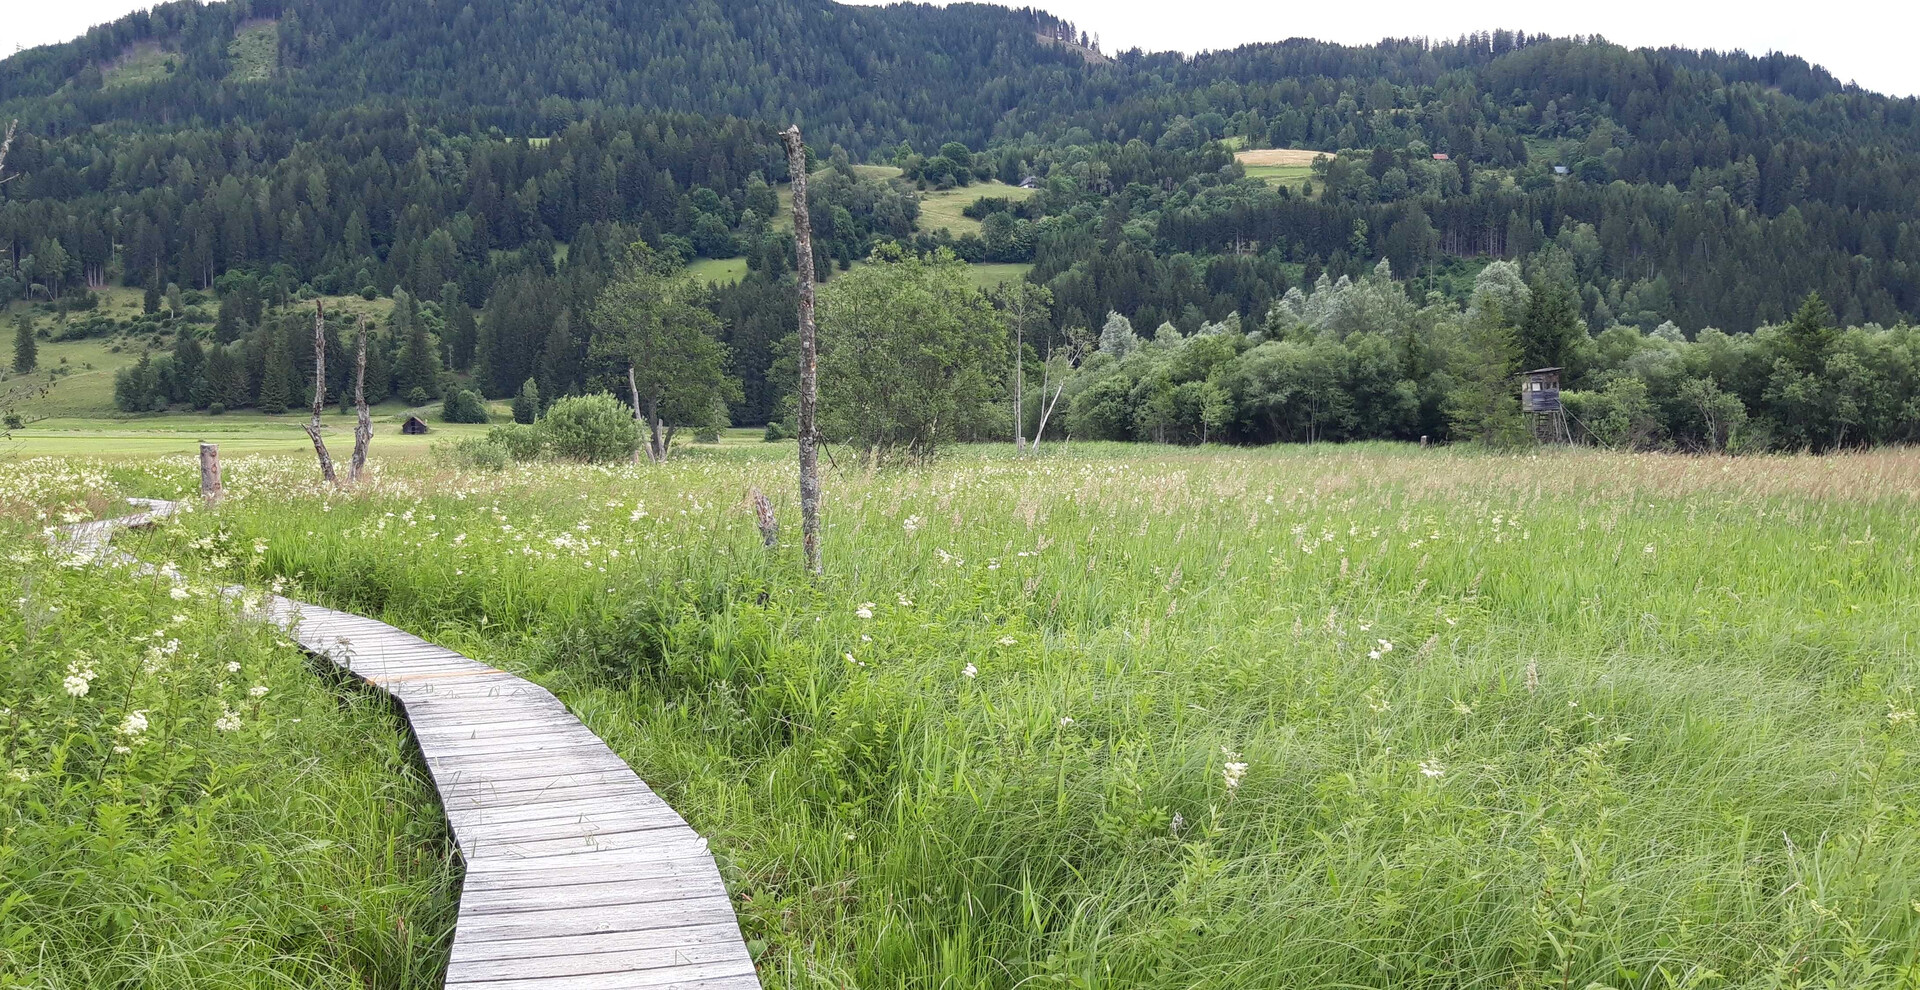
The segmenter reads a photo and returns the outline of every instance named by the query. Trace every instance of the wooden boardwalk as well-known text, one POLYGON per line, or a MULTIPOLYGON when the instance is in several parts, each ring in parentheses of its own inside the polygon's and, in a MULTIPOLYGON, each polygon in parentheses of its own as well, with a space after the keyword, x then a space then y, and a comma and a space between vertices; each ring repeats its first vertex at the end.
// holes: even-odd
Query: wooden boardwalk
MULTIPOLYGON (((628 988, 756 990, 760 985, 722 879, 704 840, 546 689, 369 618, 267 595, 262 614, 310 652, 326 658, 399 701, 435 783, 464 863, 465 874, 446 985, 450 990, 624 990, 628 988)), ((99 557, 118 527, 152 523, 174 507, 150 502, 148 513, 68 529, 71 551, 99 557)))

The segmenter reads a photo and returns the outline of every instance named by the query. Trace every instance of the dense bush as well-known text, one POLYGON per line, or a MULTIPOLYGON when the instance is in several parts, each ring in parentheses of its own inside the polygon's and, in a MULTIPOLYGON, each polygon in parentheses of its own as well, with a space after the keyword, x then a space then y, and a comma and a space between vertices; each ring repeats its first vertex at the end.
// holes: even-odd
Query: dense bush
MULTIPOLYGON (((479 395, 472 391, 463 389, 449 392, 443 402, 442 417, 447 423, 485 423, 489 421, 489 415, 484 402, 479 395)), ((420 388, 414 391, 425 391, 420 388)))
POLYGON ((543 444, 541 433, 536 427, 515 423, 495 427, 487 434, 487 440, 501 447, 514 461, 529 461, 539 457, 543 444))
POLYGON ((553 404, 538 426, 547 448, 557 457, 590 462, 605 462, 630 458, 639 447, 641 433, 629 407, 606 392, 590 395, 565 398, 553 404))
POLYGON ((510 458, 506 447, 490 437, 464 437, 450 443, 435 444, 432 451, 436 457, 457 467, 472 469, 503 470, 509 462, 510 458))

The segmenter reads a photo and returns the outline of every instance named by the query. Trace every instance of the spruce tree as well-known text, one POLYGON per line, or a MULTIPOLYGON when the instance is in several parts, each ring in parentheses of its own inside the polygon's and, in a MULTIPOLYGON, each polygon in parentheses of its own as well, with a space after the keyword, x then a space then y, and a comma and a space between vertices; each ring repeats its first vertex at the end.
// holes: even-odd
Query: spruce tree
POLYGON ((419 317, 412 297, 402 290, 396 290, 392 328, 394 337, 402 343, 399 358, 393 373, 394 389, 404 396, 415 389, 424 390, 430 398, 438 395, 436 355, 424 323, 419 317))
POLYGON ((473 362, 477 340, 477 328, 473 314, 461 296, 458 285, 450 281, 442 287, 441 306, 446 329, 447 341, 451 363, 454 370, 464 372, 470 369, 473 362))
POLYGON ((26 373, 34 370, 37 366, 37 341, 34 334, 32 321, 23 313, 15 318, 15 333, 13 366, 16 373, 26 373))
POLYGON ((539 391, 551 399, 568 393, 574 384, 576 345, 571 333, 569 310, 562 309, 553 322, 545 339, 537 373, 539 391))
POLYGON ((512 401, 512 415, 515 422, 522 424, 533 424, 538 417, 540 401, 540 391, 534 379, 528 378, 512 401))
POLYGON ((284 333, 272 333, 270 339, 266 361, 256 405, 261 412, 272 414, 284 413, 298 399, 299 389, 293 358, 284 333))

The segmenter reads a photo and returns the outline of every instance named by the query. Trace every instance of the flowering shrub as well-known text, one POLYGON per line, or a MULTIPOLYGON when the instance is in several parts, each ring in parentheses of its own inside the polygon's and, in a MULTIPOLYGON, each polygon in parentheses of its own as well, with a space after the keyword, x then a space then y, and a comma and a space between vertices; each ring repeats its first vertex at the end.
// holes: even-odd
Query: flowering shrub
MULTIPOLYGON (((455 874, 432 792, 408 760, 397 723, 381 706, 361 694, 342 699, 313 673, 303 654, 202 582, 181 584, 121 567, 73 566, 46 551, 36 526, 0 524, 0 587, 7 591, 0 609, 0 987, 191 986, 436 987, 450 927, 455 874)), ((42 478, 42 496, 62 485, 56 472, 42 478)))

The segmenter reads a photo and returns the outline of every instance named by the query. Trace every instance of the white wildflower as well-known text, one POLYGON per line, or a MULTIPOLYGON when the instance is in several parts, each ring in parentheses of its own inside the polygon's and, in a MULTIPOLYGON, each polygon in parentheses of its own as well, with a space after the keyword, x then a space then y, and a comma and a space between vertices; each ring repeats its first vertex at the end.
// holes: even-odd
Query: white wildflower
POLYGON ((264 696, 269 692, 269 688, 264 685, 255 685, 248 690, 248 696, 255 698, 259 698, 264 696))
POLYGON ((1446 769, 1442 763, 1435 759, 1429 759, 1419 763, 1419 770, 1421 774, 1429 778, 1439 778, 1445 775, 1446 769))
POLYGON ((1227 788, 1231 791, 1236 790, 1240 785, 1249 765, 1240 759, 1241 754, 1223 746, 1220 750, 1225 758, 1223 766, 1223 774, 1227 788))
POLYGON ((1179 812, 1175 812, 1170 821, 1170 832, 1172 836, 1177 838, 1185 827, 1186 821, 1183 814, 1179 812))
POLYGON ((186 588, 176 585, 170 589, 169 596, 175 600, 184 600, 190 597, 190 593, 186 588))
POLYGON ((1002 636, 997 641, 998 645, 1009 646, 1015 645, 1017 641, 1013 636, 1002 636))
POLYGON ((88 679, 77 675, 67 675, 63 681, 63 686, 67 694, 74 697, 84 697, 90 691, 90 683, 88 679))
POLYGON ((227 672, 232 673, 238 673, 241 669, 241 663, 229 661, 226 665, 227 672))
MULTIPOLYGON (((9 771, 9 775, 13 780, 24 783, 28 781, 31 777, 30 771, 23 767, 16 767, 9 771)), ((1920 911, 1920 906, 1915 909, 1920 911)))
POLYGON ((242 725, 238 714, 223 704, 223 714, 214 722, 214 727, 221 732, 230 732, 237 731, 242 725))
POLYGON ((859 618, 864 619, 872 619, 874 616, 874 611, 875 603, 870 602, 866 602, 857 607, 854 614, 859 618))
POLYGON ((977 667, 973 663, 969 663, 962 669, 962 675, 970 679, 977 677, 978 671, 977 667))
POLYGON ((146 710, 135 710, 126 715, 117 730, 119 734, 123 736, 136 737, 144 733, 149 728, 149 723, 146 710))
POLYGON ((903 523, 903 528, 907 533, 911 533, 915 532, 924 525, 924 521, 919 515, 910 515, 903 523))
POLYGON ((1889 701, 1889 710, 1886 719, 1890 727, 1914 721, 1916 717, 1916 711, 1911 709, 1896 709, 1889 701))
POLYGON ((1070 716, 1062 716, 1059 721, 1059 726, 1063 728, 1072 726, 1076 724, 1074 719, 1070 716))

